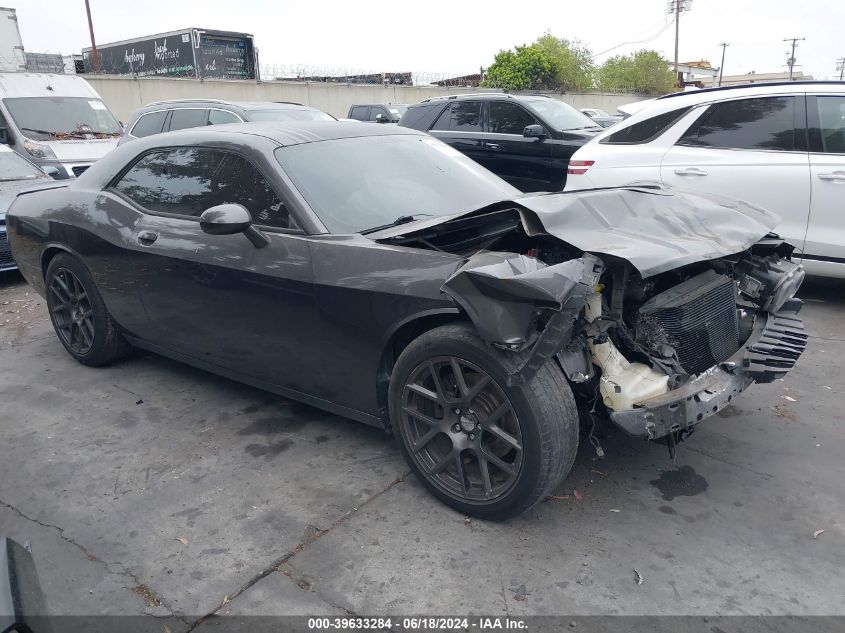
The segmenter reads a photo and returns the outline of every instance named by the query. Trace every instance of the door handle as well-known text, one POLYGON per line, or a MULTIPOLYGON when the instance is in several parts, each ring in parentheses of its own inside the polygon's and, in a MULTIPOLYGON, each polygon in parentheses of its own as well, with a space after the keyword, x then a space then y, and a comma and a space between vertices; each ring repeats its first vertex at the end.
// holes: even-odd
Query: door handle
POLYGON ((845 172, 841 171, 835 171, 837 172, 818 174, 818 178, 822 180, 829 181, 834 181, 845 182, 845 172))
POLYGON ((501 146, 497 143, 486 142, 486 146, 488 149, 495 150, 500 150, 501 146))
POLYGON ((140 245, 148 246, 154 243, 158 237, 158 234, 152 231, 145 230, 138 233, 137 239, 140 245))
POLYGON ((675 169, 674 172, 676 175, 687 176, 706 176, 707 172, 698 168, 692 167, 690 168, 685 168, 675 169))

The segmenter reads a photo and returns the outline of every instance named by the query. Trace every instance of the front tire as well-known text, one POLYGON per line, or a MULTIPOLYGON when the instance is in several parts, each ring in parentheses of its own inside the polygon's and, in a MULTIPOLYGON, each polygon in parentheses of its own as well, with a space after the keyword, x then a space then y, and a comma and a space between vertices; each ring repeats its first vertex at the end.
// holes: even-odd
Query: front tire
POLYGON ((400 450, 416 475, 430 492, 446 504, 463 513, 488 520, 501 520, 523 513, 544 498, 570 471, 577 451, 578 419, 576 403, 561 370, 550 360, 527 384, 507 387, 507 378, 519 365, 518 357, 492 348, 481 341, 470 325, 455 324, 435 328, 412 341, 396 361, 389 388, 389 410, 391 422, 400 450))
POLYGON ((87 269, 81 261, 68 254, 62 253, 57 255, 50 261, 46 274, 47 304, 51 320, 58 338, 70 355, 83 364, 91 366, 105 365, 125 356, 129 348, 119 328, 109 313, 87 269))

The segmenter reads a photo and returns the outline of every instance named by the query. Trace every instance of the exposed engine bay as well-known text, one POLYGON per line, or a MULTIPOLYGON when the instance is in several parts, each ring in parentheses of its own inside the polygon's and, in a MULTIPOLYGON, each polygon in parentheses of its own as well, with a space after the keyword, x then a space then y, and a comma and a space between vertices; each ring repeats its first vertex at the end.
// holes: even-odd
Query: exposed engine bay
POLYGON ((462 255, 466 262, 441 288, 463 308, 488 344, 525 356, 521 370, 510 377, 512 383, 527 380, 550 358, 555 356, 577 395, 597 413, 604 415, 630 433, 654 440, 669 435, 681 439, 697 422, 717 412, 752 382, 770 382, 790 370, 807 343, 798 315, 801 303, 793 298, 805 276, 801 265, 791 260, 793 247, 769 233, 735 254, 695 261, 677 267, 653 266, 643 272, 626 257, 579 248, 546 230, 547 219, 528 210, 504 207, 473 214, 383 240, 392 243, 462 255))

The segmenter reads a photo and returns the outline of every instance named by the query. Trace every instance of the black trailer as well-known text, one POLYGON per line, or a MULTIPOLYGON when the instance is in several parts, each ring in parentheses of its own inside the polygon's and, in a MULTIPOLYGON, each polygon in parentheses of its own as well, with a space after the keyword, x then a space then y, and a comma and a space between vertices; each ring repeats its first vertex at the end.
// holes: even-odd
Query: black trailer
POLYGON ((193 28, 181 30, 96 46, 99 60, 95 60, 91 47, 83 49, 84 72, 89 73, 146 76, 230 79, 256 79, 255 50, 251 34, 193 28))

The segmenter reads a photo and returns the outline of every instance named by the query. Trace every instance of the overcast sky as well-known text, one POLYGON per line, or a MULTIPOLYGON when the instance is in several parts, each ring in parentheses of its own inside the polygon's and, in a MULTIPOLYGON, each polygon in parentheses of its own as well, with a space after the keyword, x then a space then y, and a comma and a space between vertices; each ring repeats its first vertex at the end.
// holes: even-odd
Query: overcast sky
MULTIPOLYGON (((352 2, 348 0, 147 0, 138 3, 109 0, 90 0, 97 42, 105 43, 190 27, 239 31, 254 34, 262 67, 271 64, 289 69, 303 65, 307 74, 358 71, 410 71, 435 74, 467 74, 489 65, 498 50, 529 42, 548 30, 556 36, 581 40, 596 54, 628 41, 649 40, 641 43, 626 44, 596 58, 599 62, 611 54, 629 53, 640 48, 654 48, 672 60, 675 34, 666 12, 666 0, 605 0, 593 3, 577 1, 496 0, 424 3, 389 0, 382 2, 352 2)), ((837 78, 835 59, 845 56, 845 0, 693 0, 692 9, 681 17, 680 61, 706 59, 718 67, 721 53, 720 41, 730 42, 725 59, 725 74, 784 71, 789 46, 784 37, 805 36, 795 52, 800 69, 818 79, 837 78)), ((90 45, 83 0, 0 0, 0 4, 16 7, 24 45, 27 51, 71 53, 90 45)))

